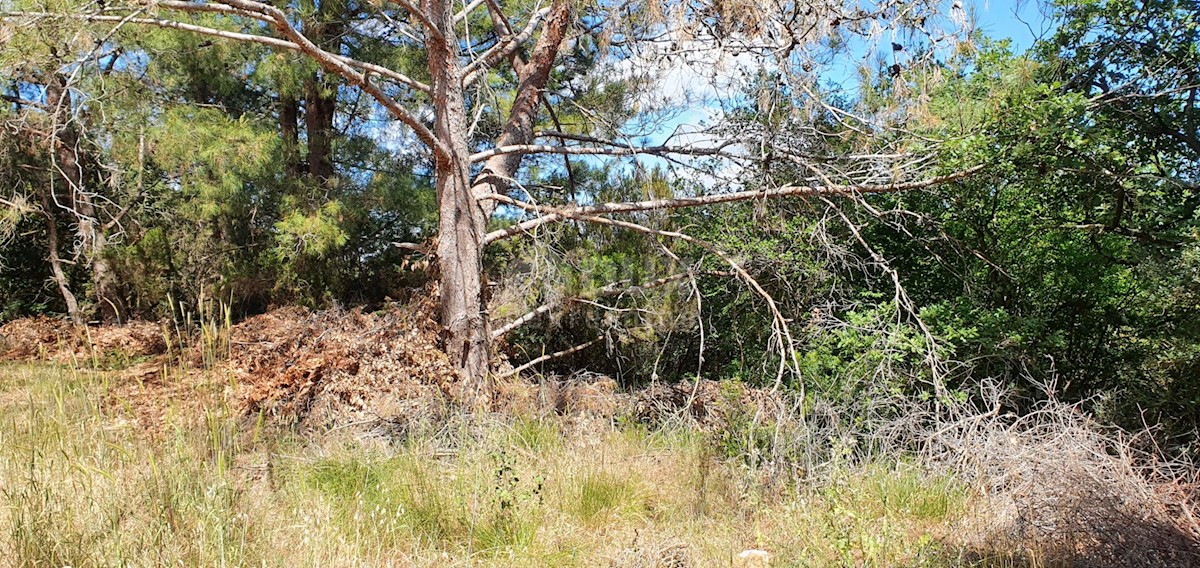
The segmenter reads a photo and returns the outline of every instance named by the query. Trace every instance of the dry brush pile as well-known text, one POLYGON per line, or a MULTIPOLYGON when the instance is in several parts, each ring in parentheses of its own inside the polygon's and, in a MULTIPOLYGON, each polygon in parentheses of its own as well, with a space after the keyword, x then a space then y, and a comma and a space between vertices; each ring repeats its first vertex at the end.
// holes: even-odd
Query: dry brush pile
POLYGON ((40 316, 11 321, 0 327, 0 360, 16 361, 42 359, 61 363, 94 360, 116 355, 128 360, 152 356, 164 353, 168 344, 162 327, 156 323, 138 321, 118 326, 101 326, 78 329, 65 320, 40 316))
POLYGON ((988 558, 1000 556, 1028 562, 1037 559, 1051 565, 1133 567, 1197 565, 1200 561, 1200 527, 1194 515, 1198 488, 1195 465, 1181 459, 1167 460, 1155 447, 1139 448, 1139 440, 1097 424, 1076 406, 1049 399, 1022 416, 1002 413, 994 395, 990 411, 967 403, 954 408, 951 418, 925 438, 924 460, 948 468, 975 487, 987 503, 975 517, 976 528, 963 532, 973 537, 966 543, 973 556, 988 558))
POLYGON ((1065 403, 1048 395, 1030 411, 1020 414, 1004 411, 1007 392, 996 384, 986 383, 968 400, 926 400, 903 396, 885 400, 862 401, 858 408, 780 397, 771 405, 733 403, 716 440, 741 454, 760 470, 759 480, 795 487, 822 487, 839 483, 838 476, 878 462, 917 466, 931 478, 952 478, 971 494, 971 509, 944 539, 954 565, 1108 567, 1113 568, 1198 566, 1200 560, 1200 473, 1193 453, 1178 450, 1172 458, 1157 445, 1151 430, 1133 434, 1097 422, 1078 404, 1065 403))

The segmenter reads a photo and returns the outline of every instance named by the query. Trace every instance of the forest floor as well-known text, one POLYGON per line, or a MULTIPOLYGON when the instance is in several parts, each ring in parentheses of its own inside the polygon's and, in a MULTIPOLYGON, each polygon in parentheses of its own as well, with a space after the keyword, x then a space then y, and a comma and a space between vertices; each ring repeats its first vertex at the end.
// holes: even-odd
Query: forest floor
MULTIPOLYGON (((493 413, 466 415, 456 409, 455 380, 434 345, 435 329, 410 306, 371 314, 339 310, 316 313, 290 309, 182 335, 169 323, 92 328, 82 338, 53 319, 20 320, 0 328, 0 554, 0 566, 601 566, 622 567, 753 566, 1189 566, 1200 560, 1193 514, 1194 492, 1178 483, 1143 483, 1105 457, 1076 469, 1099 482, 1081 483, 1070 470, 1042 471, 1027 464, 1071 461, 1021 437, 1023 430, 1005 430, 1000 437, 1029 451, 1018 459, 1029 485, 996 481, 1017 476, 992 461, 949 467, 914 454, 832 458, 805 462, 779 459, 757 443, 785 430, 765 428, 756 417, 787 412, 787 401, 764 390, 705 382, 622 391, 610 378, 584 374, 568 379, 512 379, 501 383, 493 413)), ((972 433, 988 418, 974 417, 972 433)))

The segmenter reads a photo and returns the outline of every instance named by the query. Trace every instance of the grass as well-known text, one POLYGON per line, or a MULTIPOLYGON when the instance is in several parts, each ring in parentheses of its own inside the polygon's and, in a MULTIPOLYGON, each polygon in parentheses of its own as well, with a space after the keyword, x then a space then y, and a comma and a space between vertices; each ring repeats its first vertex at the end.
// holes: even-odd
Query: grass
POLYGON ((663 550, 682 551, 694 566, 733 566, 735 554, 752 547, 773 552, 772 566, 955 566, 943 539, 967 510, 970 494, 951 479, 929 475, 907 464, 875 464, 842 471, 820 486, 765 485, 745 461, 719 456, 720 440, 698 432, 624 427, 578 428, 554 418, 526 418, 483 424, 448 424, 440 431, 399 443, 330 437, 315 440, 262 432, 218 404, 193 419, 171 416, 163 428, 146 432, 118 405, 103 403, 115 375, 42 365, 0 365, 0 558, 16 567, 69 566, 647 566, 663 550))

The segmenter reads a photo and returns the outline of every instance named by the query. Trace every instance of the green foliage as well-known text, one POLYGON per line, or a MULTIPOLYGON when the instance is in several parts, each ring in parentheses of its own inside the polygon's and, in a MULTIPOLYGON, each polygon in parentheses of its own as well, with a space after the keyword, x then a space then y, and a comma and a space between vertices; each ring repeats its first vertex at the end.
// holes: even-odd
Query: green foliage
POLYGON ((148 133, 157 165, 169 176, 166 184, 177 184, 195 216, 201 219, 216 219, 242 213, 239 207, 245 207, 248 196, 244 190, 248 180, 269 174, 263 169, 269 164, 278 138, 270 131, 259 127, 246 118, 234 119, 215 109, 184 106, 172 109, 165 114, 161 123, 148 133))
POLYGON ((1042 385, 1028 394, 1100 401, 1094 408, 1106 418, 1136 426, 1143 411, 1179 432, 1194 429, 1196 416, 1190 376, 1191 347, 1200 341, 1191 295, 1194 284, 1191 261, 1198 227, 1195 165, 1200 146, 1190 147, 1179 133, 1192 130, 1193 110, 1177 115, 1162 109, 1195 106, 1186 83, 1196 72, 1194 13, 1183 13, 1176 2, 1152 2, 1139 9, 1122 2, 1059 3, 1062 24, 1057 34, 1024 57, 1011 54, 1003 42, 985 42, 970 61, 971 70, 947 81, 932 97, 924 123, 932 135, 954 137, 943 159, 947 171, 974 163, 988 164, 984 173, 931 194, 898 196, 884 205, 918 212, 944 229, 949 238, 930 247, 897 227, 878 226, 870 234, 901 273, 910 275, 909 291, 938 335, 945 338, 953 358, 971 363, 974 377, 1032 378, 1042 385), (1157 37, 1154 53, 1131 49, 1128 34, 1157 37), (1145 113, 1155 113, 1154 125, 1145 113))
POLYGON ((309 216, 294 210, 286 214, 276 225, 279 243, 277 254, 284 260, 304 255, 319 258, 324 257, 336 249, 346 244, 348 236, 337 223, 341 220, 343 207, 338 201, 332 201, 325 204, 309 216))

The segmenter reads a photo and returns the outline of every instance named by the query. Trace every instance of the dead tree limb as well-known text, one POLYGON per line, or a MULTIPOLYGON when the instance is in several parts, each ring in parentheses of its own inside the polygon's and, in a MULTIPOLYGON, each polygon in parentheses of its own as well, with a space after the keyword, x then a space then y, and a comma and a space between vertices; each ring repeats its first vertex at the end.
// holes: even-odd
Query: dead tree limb
POLYGON ((543 355, 502 374, 498 375, 497 378, 505 378, 516 375, 526 370, 544 362, 557 358, 569 355, 583 350, 604 340, 604 336, 599 336, 587 342, 553 353, 543 355))
MULTIPOLYGON (((560 210, 559 213, 565 218, 578 221, 611 226, 650 235, 680 240, 699 247, 716 256, 728 265, 736 275, 748 285, 754 293, 764 300, 772 317, 772 327, 773 335, 779 338, 779 348, 780 364, 778 369, 774 388, 779 388, 790 361, 794 369, 799 372, 800 365, 794 349, 794 343, 787 321, 774 299, 742 265, 719 248, 703 240, 681 232, 656 229, 633 222, 560 210)), ((544 208, 511 199, 506 196, 499 196, 499 200, 520 207, 536 211, 544 208)))
MULTIPOLYGON (((638 293, 663 286, 696 275, 691 272, 683 272, 660 278, 636 285, 620 288, 629 281, 622 281, 611 283, 590 294, 563 298, 545 303, 513 320, 493 331, 493 338, 498 338, 540 316, 566 305, 577 302, 584 302, 607 297, 621 296, 638 293)), ((712 275, 731 275, 727 272, 706 271, 699 274, 712 275)))
POLYGON ((758 199, 775 199, 789 197, 832 196, 845 195, 894 193, 924 189, 966 178, 982 170, 985 166, 981 164, 953 173, 912 182, 889 184, 851 185, 831 184, 823 186, 786 186, 774 189, 754 190, 689 197, 603 204, 564 208, 531 205, 504 195, 493 195, 485 197, 510 205, 543 214, 539 217, 521 222, 509 227, 490 232, 484 239, 485 244, 526 232, 545 224, 580 216, 592 216, 669 209, 696 207, 758 199))

